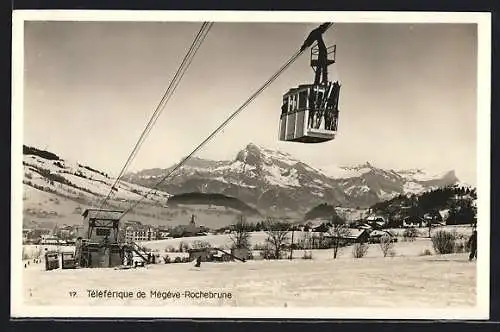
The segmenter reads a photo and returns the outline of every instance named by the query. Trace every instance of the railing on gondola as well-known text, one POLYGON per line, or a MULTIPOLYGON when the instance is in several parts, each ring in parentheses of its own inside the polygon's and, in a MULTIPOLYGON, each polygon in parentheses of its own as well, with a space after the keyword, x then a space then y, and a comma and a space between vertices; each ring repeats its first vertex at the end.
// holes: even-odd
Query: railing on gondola
MULTIPOLYGON (((315 45, 311 47, 310 52, 310 64, 314 71, 315 70, 318 64, 319 50, 319 49, 318 45, 315 45)), ((328 47, 327 46, 327 50, 328 64, 332 64, 336 62, 336 44, 335 44, 328 47), (329 56, 332 55, 332 57, 329 56)))

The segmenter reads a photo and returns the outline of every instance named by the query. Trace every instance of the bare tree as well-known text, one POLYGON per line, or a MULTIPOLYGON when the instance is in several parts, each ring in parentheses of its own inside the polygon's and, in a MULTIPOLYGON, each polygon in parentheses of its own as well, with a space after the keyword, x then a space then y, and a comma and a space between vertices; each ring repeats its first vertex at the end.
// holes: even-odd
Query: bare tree
POLYGON ((380 239, 380 241, 379 245, 383 254, 384 258, 385 257, 392 252, 394 247, 394 243, 392 237, 387 234, 385 234, 380 239))
POLYGON ((365 243, 355 243, 355 244, 353 247, 353 257, 356 258, 361 258, 365 256, 368 250, 368 245, 365 243))
POLYGON ((291 235, 290 252, 290 254, 289 259, 292 260, 293 258, 293 254, 294 246, 296 246, 296 244, 294 244, 294 235, 295 231, 298 231, 299 229, 297 225, 290 225, 289 230, 291 230, 292 234, 291 235))
POLYGON ((232 226, 232 230, 229 236, 230 239, 233 243, 233 248, 243 248, 250 249, 251 245, 250 244, 250 224, 247 223, 246 218, 242 215, 240 215, 235 225, 232 226))
POLYGON ((265 222, 265 231, 268 236, 265 242, 271 247, 272 253, 272 258, 276 259, 280 259, 283 247, 287 243, 288 239, 289 229, 289 225, 285 223, 279 222, 271 218, 267 218, 265 222))
POLYGON ((336 259, 344 243, 346 238, 350 235, 350 230, 347 225, 343 223, 335 222, 328 232, 331 237, 331 244, 333 249, 334 255, 333 259, 336 259))

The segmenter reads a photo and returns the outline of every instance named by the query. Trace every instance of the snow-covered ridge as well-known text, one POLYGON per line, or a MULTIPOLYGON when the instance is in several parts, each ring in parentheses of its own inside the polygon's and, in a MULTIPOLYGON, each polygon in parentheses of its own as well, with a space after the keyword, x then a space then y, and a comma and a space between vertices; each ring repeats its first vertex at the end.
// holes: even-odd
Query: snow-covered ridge
POLYGON ((42 188, 46 191, 57 193, 70 197, 75 197, 86 198, 93 201, 107 196, 110 191, 112 192, 111 199, 120 201, 129 200, 137 200, 147 194, 149 199, 156 201, 160 199, 164 200, 169 197, 168 193, 159 191, 151 192, 149 188, 135 184, 121 181, 115 186, 115 190, 111 190, 116 179, 110 177, 105 173, 79 163, 75 161, 59 160, 49 160, 36 155, 23 155, 24 183, 36 188, 42 188))
POLYGON ((266 161, 278 160, 289 165, 294 165, 298 163, 300 163, 300 161, 292 156, 290 154, 275 150, 272 150, 258 145, 252 144, 256 147, 267 157, 266 161))
POLYGON ((438 179, 442 178, 447 175, 450 171, 445 171, 434 173, 421 169, 409 169, 405 170, 399 170, 396 172, 406 179, 414 181, 429 181, 438 179))
MULTIPOLYGON (((361 204, 369 204, 367 200, 372 200, 376 197, 381 200, 389 199, 401 193, 418 193, 440 185, 440 180, 446 180, 452 184, 454 175, 453 171, 434 174, 421 169, 413 169, 396 171, 377 167, 368 162, 357 165, 333 165, 326 167, 316 168, 301 161, 290 154, 270 149, 260 145, 251 143, 237 153, 235 160, 229 161, 220 161, 197 159, 193 165, 187 164, 181 169, 186 181, 194 174, 199 178, 218 182, 228 186, 233 185, 256 189, 273 187, 282 190, 303 189, 308 188, 312 199, 324 196, 326 190, 336 190, 335 196, 340 200, 339 191, 347 195, 347 200, 362 197, 367 197, 361 204), (424 183, 435 179, 436 183, 424 183)), ((137 174, 130 180, 142 183, 148 179, 137 174)))
POLYGON ((376 172, 388 179, 391 175, 400 177, 405 180, 413 182, 422 182, 442 179, 454 171, 449 171, 433 172, 422 169, 417 169, 387 170, 373 166, 373 165, 367 162, 359 165, 332 165, 318 169, 325 175, 335 179, 344 179, 356 177, 359 177, 369 172, 376 172))
POLYGON ((333 165, 331 166, 318 169, 325 175, 334 179, 342 179, 349 178, 358 177, 370 171, 371 169, 367 167, 350 167, 333 165))

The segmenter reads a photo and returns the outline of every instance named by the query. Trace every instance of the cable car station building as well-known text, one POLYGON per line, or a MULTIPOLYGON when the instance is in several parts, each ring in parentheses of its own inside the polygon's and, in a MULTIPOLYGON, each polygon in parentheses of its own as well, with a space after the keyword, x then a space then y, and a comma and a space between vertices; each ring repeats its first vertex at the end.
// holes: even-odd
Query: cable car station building
POLYGON ((123 254, 121 246, 119 242, 119 221, 124 211, 114 210, 88 209, 82 214, 84 221, 83 236, 77 239, 75 256, 80 267, 112 267, 121 265, 123 260, 123 254))

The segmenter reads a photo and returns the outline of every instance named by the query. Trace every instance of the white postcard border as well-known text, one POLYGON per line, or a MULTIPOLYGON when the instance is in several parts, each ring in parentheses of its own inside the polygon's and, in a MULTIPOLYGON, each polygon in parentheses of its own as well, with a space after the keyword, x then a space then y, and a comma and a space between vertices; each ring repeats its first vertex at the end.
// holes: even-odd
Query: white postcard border
POLYGON ((19 318, 26 317, 91 317, 218 318, 339 318, 378 319, 487 319, 489 315, 490 209, 490 118, 491 34, 491 13, 449 12, 345 12, 229 11, 109 11, 87 10, 18 10, 13 12, 12 67, 12 120, 11 237, 11 316, 19 318), (454 309, 422 308, 353 308, 323 307, 315 308, 297 307, 280 308, 250 307, 198 307, 148 306, 142 307, 122 306, 118 307, 100 306, 28 306, 23 303, 22 279, 23 269, 20 258, 22 251, 22 182, 23 106, 24 22, 32 20, 77 21, 164 21, 187 22, 202 21, 225 22, 318 22, 329 21, 345 23, 474 23, 478 25, 477 105, 478 109, 477 128, 478 228, 477 289, 477 306, 473 308, 454 309))

